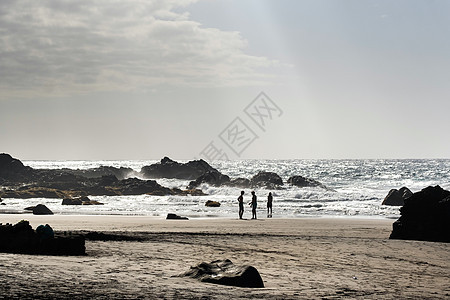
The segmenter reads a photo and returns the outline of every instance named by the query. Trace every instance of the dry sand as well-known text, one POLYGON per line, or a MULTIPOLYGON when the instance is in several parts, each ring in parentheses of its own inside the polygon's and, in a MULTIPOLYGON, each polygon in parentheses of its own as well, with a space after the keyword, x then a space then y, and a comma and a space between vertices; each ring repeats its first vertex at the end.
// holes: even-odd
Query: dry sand
POLYGON ((28 219, 34 228, 40 224, 50 224, 55 231, 103 231, 126 237, 142 237, 141 241, 86 241, 87 256, 65 257, 6 254, 0 253, 0 297, 7 299, 41 298, 78 299, 239 299, 245 298, 264 299, 332 299, 350 298, 369 299, 450 299, 450 244, 413 241, 388 240, 393 220, 353 219, 270 219, 252 220, 222 219, 166 220, 149 217, 99 216, 66 216, 0 215, 0 223, 15 223, 23 219, 28 219), (258 269, 265 283, 265 289, 256 289, 231 287, 199 282, 193 279, 174 277, 203 261, 209 261, 226 258, 237 264, 250 264, 258 269))

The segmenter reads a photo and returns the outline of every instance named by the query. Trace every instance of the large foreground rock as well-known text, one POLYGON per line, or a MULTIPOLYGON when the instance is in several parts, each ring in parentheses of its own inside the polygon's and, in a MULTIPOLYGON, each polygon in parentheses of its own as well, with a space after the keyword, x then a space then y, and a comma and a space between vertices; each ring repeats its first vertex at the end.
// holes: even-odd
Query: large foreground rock
POLYGON ((382 205, 396 206, 403 206, 405 202, 404 203, 405 199, 409 198, 413 193, 406 187, 403 187, 398 190, 396 189, 391 189, 388 194, 384 199, 382 203, 382 205))
POLYGON ((431 186, 415 193, 405 200, 404 206, 400 210, 401 216, 393 225, 393 229, 389 239, 395 239, 418 240, 440 242, 450 242, 450 192, 443 189, 439 186, 431 187, 431 186))
POLYGON ((216 169, 212 167, 205 161, 201 159, 199 160, 190 161, 186 163, 181 163, 174 161, 167 157, 164 157, 159 163, 153 164, 149 166, 144 166, 141 170, 141 174, 146 178, 172 178, 190 180, 194 180, 204 174, 208 172, 215 172, 219 173, 216 169))
POLYGON ((0 224, 0 252, 26 254, 62 255, 85 255, 85 239, 81 236, 55 236, 52 229, 48 224, 38 226, 35 232, 27 221, 24 220, 14 225, 8 224, 4 225, 0 224))
POLYGON ((255 288, 263 288, 264 284, 260 275, 256 268, 247 265, 239 266, 234 265, 230 260, 226 259, 224 260, 217 260, 210 263, 203 262, 196 266, 190 268, 190 270, 180 275, 181 276, 185 276, 197 279, 203 282, 206 282, 231 286, 255 288))

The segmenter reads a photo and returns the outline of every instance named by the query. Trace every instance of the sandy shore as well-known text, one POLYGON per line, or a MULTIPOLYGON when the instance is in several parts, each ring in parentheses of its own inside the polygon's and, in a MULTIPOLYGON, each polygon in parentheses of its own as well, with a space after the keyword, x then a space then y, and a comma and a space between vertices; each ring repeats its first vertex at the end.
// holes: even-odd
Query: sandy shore
POLYGON ((412 241, 388 240, 393 220, 353 219, 278 219, 245 220, 231 219, 195 219, 187 221, 179 221, 148 217, 100 216, 68 216, 0 215, 0 223, 15 223, 23 219, 29 220, 34 229, 39 224, 50 224, 55 231, 101 231, 125 237, 139 237, 135 240, 99 241, 86 240, 87 257, 61 257, 6 254, 0 253, 0 298, 15 299, 34 298, 89 299, 228 299, 250 298, 259 299, 333 299, 349 298, 372 299, 450 299, 450 244, 412 241), (209 261, 227 258, 238 264, 250 264, 258 269, 265 283, 265 289, 256 289, 230 287, 198 282, 192 279, 173 277, 204 261, 209 261))

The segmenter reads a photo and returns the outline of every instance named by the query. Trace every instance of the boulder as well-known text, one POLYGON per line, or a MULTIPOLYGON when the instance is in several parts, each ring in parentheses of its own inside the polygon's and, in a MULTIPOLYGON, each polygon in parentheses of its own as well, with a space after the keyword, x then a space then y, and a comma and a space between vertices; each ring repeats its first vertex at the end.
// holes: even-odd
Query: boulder
POLYGON ((23 220, 14 225, 8 224, 4 225, 0 224, 0 252, 12 253, 29 254, 60 255, 85 255, 85 241, 83 236, 68 236, 60 237, 56 236, 51 227, 47 224, 38 226, 35 233, 28 221, 23 220))
POLYGON ((79 197, 81 198, 64 198, 62 201, 62 205, 82 205, 82 200, 80 199, 84 197, 79 197))
POLYGON ((182 217, 172 213, 168 213, 167 217, 166 218, 166 219, 171 220, 190 220, 186 217, 182 217))
POLYGON ((251 187, 255 187, 278 188, 283 185, 283 182, 281 177, 277 174, 273 172, 264 172, 262 171, 252 177, 250 181, 251 187))
POLYGON ((226 185, 234 187, 245 188, 249 188, 250 186, 250 180, 246 178, 236 178, 231 180, 226 184, 226 185))
POLYGON ((5 153, 0 153, 0 180, 8 182, 21 182, 28 181, 33 179, 33 169, 30 167, 24 166, 20 160, 14 158, 10 155, 5 153))
POLYGON ((410 197, 413 193, 406 187, 403 187, 398 190, 396 189, 391 189, 388 194, 384 199, 382 203, 382 205, 396 206, 403 206, 404 204, 404 200, 410 197))
POLYGON ((230 181, 230 177, 219 172, 210 171, 202 175, 195 180, 190 182, 187 188, 189 189, 193 189, 199 186, 200 184, 205 183, 215 186, 220 186, 229 182, 230 181))
POLYGON ((247 265, 239 266, 234 265, 228 258, 224 260, 217 260, 210 263, 203 262, 196 266, 190 268, 190 270, 180 275, 181 276, 189 277, 197 279, 203 282, 232 286, 254 288, 263 288, 264 284, 260 275, 256 268, 247 265))
POLYGON ((190 180, 194 180, 204 174, 208 172, 219 172, 214 168, 210 166, 207 162, 201 159, 199 160, 190 161, 186 163, 181 163, 174 161, 167 157, 164 157, 159 163, 153 164, 149 166, 144 166, 141 170, 141 175, 145 178, 172 178, 190 180))
POLYGON ((34 216, 35 215, 53 215, 53 212, 48 208, 44 205, 43 204, 39 204, 33 207, 29 207, 25 209, 27 210, 31 210, 34 216))
POLYGON ((287 183, 299 187, 317 187, 326 188, 326 186, 321 183, 320 182, 313 179, 312 179, 297 175, 298 176, 293 176, 288 179, 287 183))
POLYGON ((210 207, 219 207, 222 205, 219 202, 210 200, 207 200, 205 204, 205 206, 210 207))
POLYGON ((413 194, 405 200, 404 206, 400 208, 400 218, 393 223, 393 229, 389 239, 394 239, 417 240, 439 242, 450 242, 450 191, 445 190, 438 186, 431 186, 413 194))

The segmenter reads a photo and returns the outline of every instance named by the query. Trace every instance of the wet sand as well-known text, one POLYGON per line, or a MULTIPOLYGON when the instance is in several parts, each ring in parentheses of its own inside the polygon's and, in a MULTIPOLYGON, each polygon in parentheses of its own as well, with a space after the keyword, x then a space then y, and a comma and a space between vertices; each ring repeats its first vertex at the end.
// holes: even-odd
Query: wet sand
POLYGON ((15 223, 23 219, 29 220, 34 229, 39 224, 50 224, 56 232, 103 231, 119 238, 115 240, 86 240, 86 256, 61 257, 8 254, 0 253, 0 298, 11 299, 41 298, 78 299, 235 299, 241 298, 270 299, 444 299, 450 298, 450 244, 413 241, 388 240, 394 220, 376 219, 343 219, 339 218, 238 220, 234 219, 215 219, 165 220, 160 218, 132 216, 68 216, 0 215, 0 223, 15 223), (257 289, 231 287, 199 282, 193 279, 175 277, 197 263, 227 258, 236 264, 247 264, 256 267, 264 280, 265 288, 257 289))

